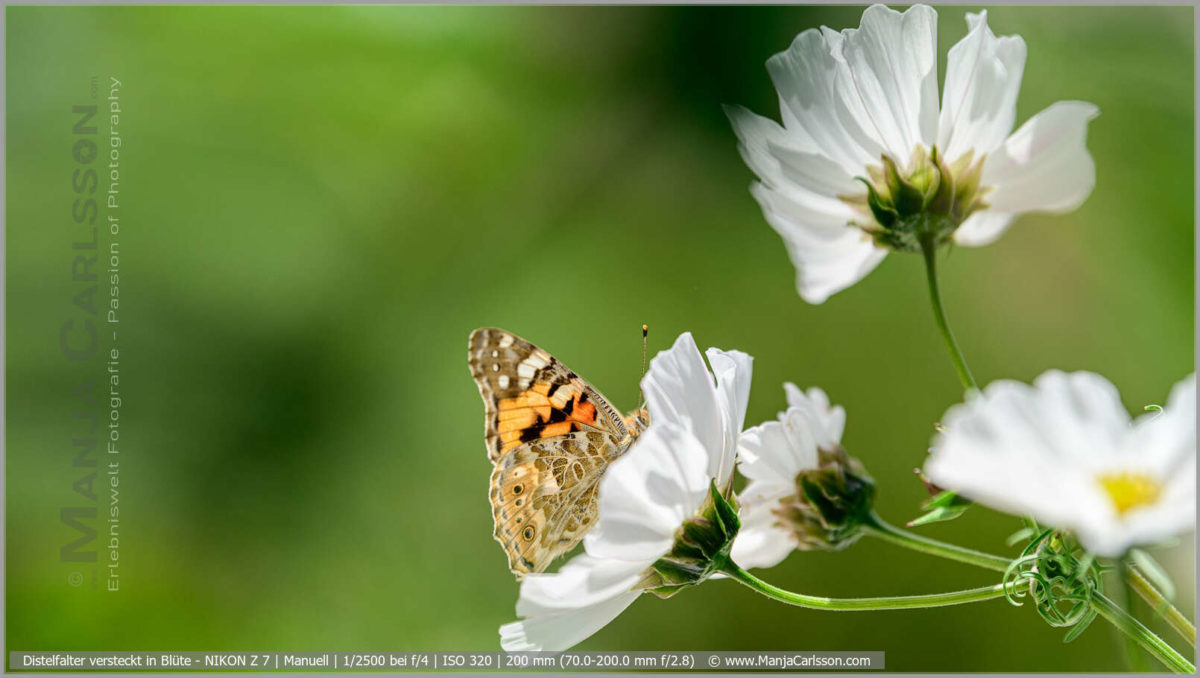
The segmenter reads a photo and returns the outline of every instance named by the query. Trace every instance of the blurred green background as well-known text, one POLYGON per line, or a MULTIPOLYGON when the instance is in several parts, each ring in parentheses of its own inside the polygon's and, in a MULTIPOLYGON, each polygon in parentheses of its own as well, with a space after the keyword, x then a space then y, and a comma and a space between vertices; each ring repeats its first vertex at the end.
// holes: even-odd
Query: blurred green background
MULTIPOLYGON (((915 516, 926 492, 915 476, 939 416, 962 395, 929 313, 919 257, 895 254, 864 281, 817 307, 800 301, 785 251, 746 189, 751 181, 719 105, 731 102, 779 115, 764 61, 806 27, 856 27, 863 7, 336 7, 7 7, 7 366, 6 641, 9 650, 498 650, 497 626, 513 619, 517 588, 491 535, 481 403, 466 366, 466 336, 476 326, 503 326, 547 348, 627 410, 636 405, 641 323, 649 323, 652 353, 690 329, 701 345, 745 349, 757 359, 748 423, 770 419, 783 405, 782 381, 821 386, 849 412, 844 443, 880 481, 879 511, 897 524, 915 516), (86 103, 92 76, 122 80, 121 368, 122 372, 121 592, 71 586, 58 550, 75 535, 58 520, 60 507, 76 505, 71 388, 103 365, 67 362, 57 334, 79 289, 72 281, 71 104, 86 103)), ((1171 385, 1193 369, 1193 8, 1007 7, 989 13, 996 33, 1023 35, 1030 49, 1017 122, 1062 98, 1094 101, 1103 111, 1088 133, 1099 176, 1094 194, 1075 214, 1023 217, 992 247, 951 251, 942 268, 948 312, 977 377, 1031 379, 1048 368, 1095 370, 1114 380, 1131 410, 1164 401, 1171 385)), ((729 582, 712 582, 667 601, 647 596, 578 649, 723 649, 886 650, 888 670, 1120 670, 1120 642, 1101 622, 1069 646, 1031 610, 997 601, 941 610, 845 614, 786 608, 729 582)), ((773 583, 815 595, 849 596, 931 592, 990 584, 994 575, 867 540, 845 552, 797 554, 767 574, 773 583)), ((1017 521, 981 509, 956 522, 921 528, 925 534, 1000 553, 1017 521)), ((1156 552, 1176 576, 1186 613, 1193 614, 1193 541, 1156 552)), ((940 56, 965 33, 964 8, 940 7, 940 56)))

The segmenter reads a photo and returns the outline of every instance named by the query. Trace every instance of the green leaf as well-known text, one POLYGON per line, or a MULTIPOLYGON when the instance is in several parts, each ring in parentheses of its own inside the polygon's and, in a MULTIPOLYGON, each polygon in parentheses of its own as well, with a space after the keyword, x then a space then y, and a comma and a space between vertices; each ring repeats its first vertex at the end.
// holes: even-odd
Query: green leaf
POLYGON ((906 524, 910 527, 914 527, 931 523, 951 520, 957 518, 965 512, 974 502, 962 497, 951 491, 943 491, 923 504, 921 508, 927 512, 906 524))

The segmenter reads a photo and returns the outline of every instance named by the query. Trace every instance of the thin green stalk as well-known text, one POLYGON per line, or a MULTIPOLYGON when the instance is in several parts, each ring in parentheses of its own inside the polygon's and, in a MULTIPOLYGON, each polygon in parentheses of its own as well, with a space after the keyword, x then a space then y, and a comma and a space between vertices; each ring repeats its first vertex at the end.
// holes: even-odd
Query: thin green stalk
POLYGON ((999 572, 1005 572, 1010 564, 1012 559, 1005 558, 942 542, 910 532, 889 524, 873 512, 864 524, 865 533, 915 551, 945 558, 999 572))
MULTIPOLYGON (((873 512, 864 527, 867 533, 912 550, 1000 572, 1006 571, 1011 561, 1005 558, 941 542, 906 531, 889 524, 873 512)), ((1090 602, 1098 613, 1158 660, 1176 672, 1195 673, 1194 666, 1130 614, 1097 591, 1090 602)), ((1194 645, 1195 639, 1195 626, 1166 600, 1158 590, 1134 567, 1127 567, 1122 573, 1122 579, 1157 610, 1162 611, 1169 624, 1194 645)), ((958 592, 958 594, 984 595, 985 589, 958 592)), ((1003 595, 1004 585, 997 585, 994 589, 1003 595)), ((798 605, 803 603, 780 599, 798 605)), ((764 586, 775 589, 768 584, 758 582, 764 586)), ((757 587, 739 579, 753 588, 757 587)), ((860 608, 865 609, 886 609, 882 608, 860 608)), ((950 597, 956 594, 942 594, 950 597)))
MULTIPOLYGON (((1005 558, 934 540, 902 529, 888 523, 873 513, 864 527, 866 533, 900 546, 916 551, 1004 573, 1011 561, 1005 558)), ((1151 606, 1156 613, 1163 615, 1165 621, 1191 645, 1195 647, 1196 631, 1194 624, 1177 608, 1134 566, 1128 566, 1125 570, 1123 579, 1129 587, 1151 606)))
POLYGON ((1178 652, 1119 606, 1099 592, 1095 592, 1092 596, 1091 604, 1100 615, 1132 639, 1164 665, 1176 673, 1195 673, 1195 666, 1178 652))
POLYGON ((964 388, 968 390, 977 390, 976 382, 956 341, 945 315, 939 289, 936 266, 936 247, 929 238, 923 238, 922 243, 922 250, 924 257, 931 303, 936 323, 945 343, 959 378, 964 388))
POLYGON ((1128 566, 1126 573, 1126 581, 1130 588, 1146 601, 1155 612, 1162 615, 1169 625, 1183 637, 1190 645, 1195 646, 1196 638, 1196 630, 1194 624, 1173 605, 1165 597, 1140 571, 1136 566, 1128 566))
POLYGON ((993 586, 945 593, 908 596, 858 598, 843 599, 812 596, 786 591, 761 580, 743 569, 732 561, 728 561, 722 571, 740 583, 765 596, 784 603, 806 608, 841 611, 868 611, 898 609, 933 608, 1003 598, 1005 594, 1005 584, 1000 584, 993 586))
MULTIPOLYGON (((1132 636, 1124 635, 1124 655, 1131 672, 1149 672, 1150 668, 1144 653, 1132 636)), ((1117 560, 1117 574, 1121 583, 1120 590, 1122 597, 1120 603, 1130 616, 1136 619, 1136 611, 1133 605, 1135 598, 1129 578, 1128 567, 1124 560, 1117 560)))

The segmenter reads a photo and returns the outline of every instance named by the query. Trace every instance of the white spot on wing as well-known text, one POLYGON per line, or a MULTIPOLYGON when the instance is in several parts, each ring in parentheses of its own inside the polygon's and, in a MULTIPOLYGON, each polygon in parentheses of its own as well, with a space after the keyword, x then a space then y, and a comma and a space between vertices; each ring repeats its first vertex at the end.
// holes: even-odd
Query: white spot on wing
POLYGON ((498 378, 498 384, 501 389, 507 389, 509 385, 510 379, 508 375, 500 375, 498 378))

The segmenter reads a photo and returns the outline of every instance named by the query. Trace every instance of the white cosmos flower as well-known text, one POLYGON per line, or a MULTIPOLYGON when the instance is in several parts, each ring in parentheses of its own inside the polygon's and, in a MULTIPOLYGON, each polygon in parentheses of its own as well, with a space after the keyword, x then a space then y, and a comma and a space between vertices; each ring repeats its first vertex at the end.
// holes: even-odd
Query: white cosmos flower
POLYGON ((1019 36, 996 37, 988 26, 986 12, 967 15, 969 33, 951 49, 940 108, 937 89, 937 13, 929 6, 915 5, 902 14, 879 4, 866 9, 859 28, 837 32, 825 27, 803 31, 786 51, 771 57, 766 65, 779 96, 783 125, 739 107, 727 108, 744 159, 760 180, 751 188, 768 221, 783 238, 797 271, 797 287, 803 299, 816 304, 861 279, 885 257, 886 247, 911 250, 913 243, 894 243, 868 207, 866 179, 884 195, 885 157, 920 190, 949 190, 939 209, 953 217, 936 241, 978 246, 993 242, 1018 214, 1035 211, 1064 212, 1077 208, 1089 195, 1095 183, 1094 163, 1085 146, 1087 123, 1099 113, 1094 104, 1061 100, 1031 118, 1012 134, 1027 48, 1019 36), (935 167, 929 158, 936 147, 942 164, 935 167), (941 180, 929 185, 940 169, 941 180))
POLYGON ((999 510, 1033 517, 1045 525, 1074 533, 1087 550, 1103 556, 1119 556, 1133 546, 1154 544, 1194 527, 1196 468, 1195 378, 1193 374, 1174 386, 1164 411, 1147 413, 1132 421, 1112 384, 1095 373, 1049 371, 1038 378, 1032 386, 1013 381, 998 381, 947 411, 943 420, 945 430, 936 436, 926 471, 932 482, 999 510))
POLYGON ((739 449, 739 471, 751 481, 739 495, 741 526, 732 551, 732 559, 744 568, 770 567, 779 563, 800 546, 794 530, 785 526, 777 512, 782 502, 797 495, 797 475, 818 467, 820 450, 833 450, 839 446, 845 423, 845 410, 839 406, 831 406, 827 395, 820 388, 810 388, 807 393, 788 382, 785 386, 788 408, 777 419, 749 429, 742 433, 739 449))
POLYGON ((584 640, 614 619, 639 596, 651 566, 673 548, 677 529, 696 514, 709 495, 711 481, 724 490, 731 482, 738 442, 748 400, 753 358, 743 353, 709 348, 707 353, 711 374, 690 333, 683 333, 672 347, 654 358, 642 383, 650 414, 650 425, 626 454, 611 464, 599 486, 599 516, 596 525, 584 539, 585 553, 570 560, 559 572, 525 576, 515 611, 524 619, 500 627, 501 645, 506 650, 565 650, 584 640))

